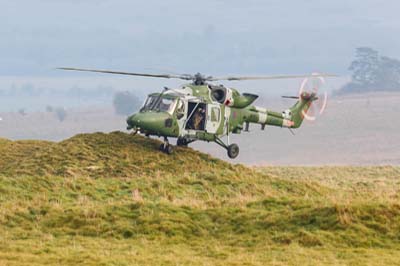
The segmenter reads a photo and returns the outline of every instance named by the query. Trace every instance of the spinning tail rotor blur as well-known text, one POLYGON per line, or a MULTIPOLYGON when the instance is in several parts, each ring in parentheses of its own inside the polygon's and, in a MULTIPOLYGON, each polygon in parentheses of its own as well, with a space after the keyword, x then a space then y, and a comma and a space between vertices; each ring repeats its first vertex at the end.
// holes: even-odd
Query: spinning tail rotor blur
POLYGON ((311 77, 306 77, 302 82, 299 91, 299 98, 305 92, 310 93, 315 95, 315 99, 312 103, 308 111, 307 112, 303 111, 302 114, 306 120, 311 121, 315 121, 321 116, 322 116, 326 109, 328 100, 328 94, 326 86, 326 82, 323 76, 321 76, 317 73, 313 73, 311 77))
POLYGON ((315 121, 321 116, 322 116, 326 109, 328 101, 328 95, 325 78, 321 74, 317 73, 313 73, 309 76, 304 78, 300 86, 297 96, 282 96, 282 98, 290 99, 313 98, 313 99, 309 108, 302 111, 302 115, 305 120, 310 121, 315 121))

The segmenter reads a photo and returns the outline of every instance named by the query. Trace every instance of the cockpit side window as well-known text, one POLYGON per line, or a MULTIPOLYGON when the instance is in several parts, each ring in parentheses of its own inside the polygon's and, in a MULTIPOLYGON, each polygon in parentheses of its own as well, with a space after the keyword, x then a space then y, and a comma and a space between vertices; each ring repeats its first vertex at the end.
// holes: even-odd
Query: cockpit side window
POLYGON ((152 107, 155 103, 157 99, 157 97, 155 96, 149 96, 146 100, 141 110, 144 111, 153 109, 152 108, 152 107))
POLYGON ((161 97, 157 95, 151 95, 153 96, 149 96, 145 102, 144 106, 142 107, 141 111, 150 111, 148 110, 155 111, 168 112, 172 114, 175 108, 178 99, 161 97))
POLYGON ((157 104, 157 109, 160 111, 166 112, 170 112, 174 110, 173 108, 175 104, 176 99, 161 98, 158 105, 157 104))
POLYGON ((184 117, 185 111, 185 105, 183 101, 181 100, 178 101, 178 102, 176 114, 177 118, 180 119, 183 117, 184 117))

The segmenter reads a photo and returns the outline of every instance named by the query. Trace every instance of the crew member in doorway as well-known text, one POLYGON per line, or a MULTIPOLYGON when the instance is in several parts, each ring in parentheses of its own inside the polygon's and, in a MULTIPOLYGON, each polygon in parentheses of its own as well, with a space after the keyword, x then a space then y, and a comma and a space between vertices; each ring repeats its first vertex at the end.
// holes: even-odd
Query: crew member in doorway
POLYGON ((205 110, 203 108, 199 107, 196 111, 194 115, 193 121, 193 125, 195 130, 200 130, 204 129, 204 128, 205 110))

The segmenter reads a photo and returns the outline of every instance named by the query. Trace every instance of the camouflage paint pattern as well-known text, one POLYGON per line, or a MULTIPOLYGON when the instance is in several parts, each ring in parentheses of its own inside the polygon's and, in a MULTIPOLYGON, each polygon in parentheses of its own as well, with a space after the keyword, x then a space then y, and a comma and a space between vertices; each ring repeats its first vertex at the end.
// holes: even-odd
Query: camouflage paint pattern
MULTIPOLYGON (((181 89, 171 90, 161 93, 154 93, 149 95, 163 98, 176 99, 180 99, 186 106, 186 111, 188 102, 219 105, 220 111, 220 118, 219 125, 215 132, 208 132, 205 130, 191 132, 183 127, 181 121, 190 115, 186 113, 184 118, 179 119, 177 107, 173 112, 149 111, 143 110, 131 116, 127 119, 128 129, 139 129, 143 134, 170 137, 178 137, 210 141, 214 141, 218 138, 231 133, 240 133, 246 123, 255 123, 263 126, 267 125, 272 126, 292 128, 299 128, 303 121, 304 115, 308 110, 316 96, 305 92, 299 97, 299 101, 293 106, 287 110, 280 112, 271 111, 257 106, 251 105, 258 96, 250 94, 241 94, 236 90, 231 88, 227 89, 227 98, 225 103, 220 103, 214 100, 211 95, 211 88, 207 85, 199 85, 189 84, 183 86, 181 89)), ((210 118, 209 113, 207 120, 210 118)))

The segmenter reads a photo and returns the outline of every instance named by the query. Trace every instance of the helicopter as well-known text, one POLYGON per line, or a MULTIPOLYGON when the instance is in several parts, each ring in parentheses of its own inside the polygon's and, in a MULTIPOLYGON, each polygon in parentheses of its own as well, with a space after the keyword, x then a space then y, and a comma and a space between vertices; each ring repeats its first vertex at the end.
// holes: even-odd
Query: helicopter
POLYGON ((324 77, 334 77, 336 75, 316 73, 305 75, 248 76, 232 76, 220 77, 206 76, 199 73, 193 75, 189 74, 151 74, 103 70, 76 68, 62 67, 57 69, 65 70, 147 77, 171 79, 179 79, 192 82, 175 89, 165 87, 161 92, 150 93, 144 103, 139 112, 131 115, 127 119, 127 130, 131 130, 133 134, 141 133, 148 137, 153 136, 163 137, 164 141, 160 146, 159 150, 168 154, 173 154, 173 147, 170 143, 168 138, 177 138, 177 146, 187 146, 191 143, 198 140, 210 142, 214 142, 226 150, 229 158, 234 159, 239 155, 239 145, 230 142, 229 134, 239 134, 243 131, 248 131, 251 123, 260 125, 263 131, 267 125, 286 128, 290 130, 300 128, 304 119, 314 121, 318 115, 322 114, 325 109, 327 100, 327 93, 319 95, 318 86, 325 84, 324 77), (283 98, 296 99, 297 101, 293 106, 281 112, 271 111, 253 104, 259 96, 251 93, 241 93, 236 89, 211 83, 222 80, 229 81, 287 79, 297 79, 304 78, 297 96, 283 96, 283 98), (314 116, 309 111, 315 101, 320 101, 318 110, 314 110, 314 116), (222 141, 225 136, 227 141, 222 141))

